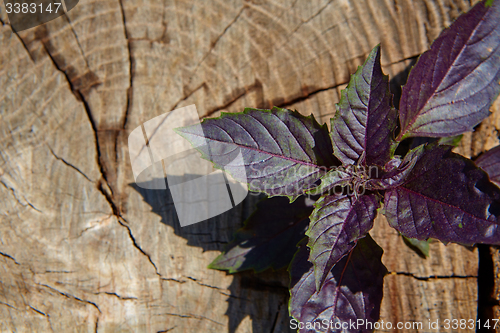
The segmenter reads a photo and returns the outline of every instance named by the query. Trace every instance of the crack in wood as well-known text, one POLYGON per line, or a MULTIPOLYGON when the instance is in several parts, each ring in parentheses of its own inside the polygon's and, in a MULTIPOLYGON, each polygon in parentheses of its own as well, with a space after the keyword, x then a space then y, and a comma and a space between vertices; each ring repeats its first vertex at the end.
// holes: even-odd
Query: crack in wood
POLYGON ((229 107, 241 98, 245 96, 250 92, 256 90, 259 95, 260 103, 262 105, 257 105, 257 107, 264 107, 263 102, 264 104, 263 97, 263 86, 261 82, 256 78, 255 81, 252 85, 241 88, 237 88, 229 95, 235 95, 232 97, 220 107, 216 107, 211 109, 206 112, 205 117, 208 117, 219 111, 223 110, 229 107))
POLYGON ((164 333, 174 330, 177 326, 178 325, 171 327, 166 329, 166 330, 157 331, 156 333, 164 333))
POLYGON ((13 196, 16 200, 22 207, 26 207, 28 206, 32 208, 34 210, 40 213, 44 213, 39 209, 37 208, 32 204, 28 201, 24 195, 21 195, 24 200, 25 200, 26 204, 23 204, 23 203, 18 197, 16 194, 16 190, 13 188, 8 186, 4 181, 0 179, 0 184, 2 184, 6 189, 10 190, 13 196))
POLYGON ((163 315, 172 316, 189 319, 206 320, 207 320, 216 324, 223 326, 223 324, 212 319, 205 317, 206 316, 196 315, 190 314, 184 315, 173 313, 163 313, 163 315))
POLYGON ((283 303, 279 303, 279 305, 274 319, 273 323, 271 327, 270 333, 273 333, 275 330, 278 320, 282 305, 283 305, 283 303))
POLYGON ((135 238, 132 233, 131 228, 126 224, 127 222, 122 216, 118 216, 117 220, 119 224, 127 229, 129 236, 132 241, 133 245, 145 256, 146 256, 151 264, 154 268, 157 275, 162 279, 162 275, 160 274, 156 265, 151 258, 151 256, 142 249, 138 244, 135 238), (123 220, 124 222, 120 221, 123 220))
MULTIPOLYGON (((58 64, 45 44, 46 43, 42 43, 47 55, 52 62, 56 69, 63 74, 71 90, 76 94, 77 98, 81 100, 87 115, 90 123, 93 130, 96 143, 97 157, 97 163, 99 167, 102 177, 107 184, 111 192, 113 191, 109 185, 103 163, 101 161, 102 156, 99 141, 97 126, 92 114, 90 107, 84 96, 73 84, 70 78, 68 73, 61 68, 58 64)), ((102 186, 98 186, 98 188, 108 200, 109 193, 108 195, 104 190, 102 186)), ((113 203, 112 206, 114 212, 116 207, 113 203)))
POLYGON ((96 153, 97 151, 96 161, 100 171, 101 175, 101 179, 98 184, 97 188, 104 196, 110 205, 114 214, 118 217, 120 216, 118 208, 111 198, 113 191, 109 184, 103 162, 102 161, 102 157, 99 139, 97 126, 92 114, 90 107, 83 93, 73 85, 68 73, 60 67, 45 44, 46 43, 42 43, 43 46, 46 53, 51 60, 56 69, 63 74, 70 88, 74 93, 78 99, 82 102, 93 131, 96 144, 96 153), (102 184, 101 180, 103 179, 111 193, 106 190, 102 184))
POLYGON ((91 229, 92 229, 98 226, 99 224, 100 223, 109 219, 114 216, 115 216, 114 214, 110 214, 105 217, 101 219, 92 221, 92 222, 96 224, 94 224, 90 226, 85 228, 86 229, 81 230, 78 236, 78 237, 82 237, 84 233, 91 229))
POLYGON ((71 299, 87 304, 91 305, 97 309, 100 315, 102 313, 98 305, 95 303, 94 302, 82 299, 70 294, 66 293, 63 292, 57 289, 45 284, 35 282, 35 284, 39 285, 40 286, 45 287, 67 298, 71 299))
POLYGON ((76 42, 84 60, 87 67, 87 70, 90 71, 90 67, 86 55, 85 57, 85 53, 82 48, 77 34, 74 28, 69 16, 68 17, 68 12, 65 11, 64 14, 71 29, 75 38, 76 42))
POLYGON ((210 49, 205 54, 195 67, 193 71, 189 80, 190 81, 197 71, 199 67, 205 60, 208 56, 214 49, 217 44, 220 40, 227 32, 236 22, 241 16, 244 10, 248 8, 248 4, 244 4, 240 9, 236 16, 233 19, 216 38, 211 44, 210 49))
POLYGON ((441 279, 476 279, 479 277, 476 275, 454 275, 456 274, 448 275, 437 275, 423 276, 419 276, 413 273, 405 272, 391 272, 388 274, 393 275, 399 275, 408 276, 421 281, 429 281, 441 279))
POLYGON ((46 144, 53 156, 58 160, 62 162, 69 167, 73 169, 79 173, 89 181, 93 183, 95 182, 90 179, 90 178, 77 167, 72 164, 68 162, 63 158, 56 155, 52 148, 47 144, 46 144))
POLYGON ((17 265, 20 265, 13 257, 5 253, 1 252, 0 251, 0 255, 9 259, 13 261, 15 261, 13 262, 17 265))
POLYGON ((281 108, 285 108, 288 106, 304 101, 317 94, 330 90, 335 89, 339 87, 348 83, 349 82, 341 82, 343 83, 336 84, 323 88, 319 88, 312 91, 302 96, 297 97, 290 100, 274 106, 276 106, 281 108))
MULTIPOLYGON (((176 102, 172 108, 172 110, 175 110, 179 104, 186 100, 191 96, 197 91, 202 88, 208 89, 206 82, 204 82, 190 92, 188 93, 177 102, 176 102)), ((156 132, 156 129, 155 130, 156 132)))
POLYGON ((32 310, 41 315, 47 317, 48 315, 41 311, 37 309, 30 305, 28 305, 32 310))
MULTIPOLYGON (((185 276, 185 277, 199 285, 203 287, 205 287, 216 290, 220 294, 230 298, 246 300, 246 301, 250 301, 250 300, 246 298, 233 295, 229 293, 224 292, 224 291, 228 291, 227 289, 214 286, 207 284, 201 282, 197 279, 190 276, 185 276)), ((189 281, 186 280, 181 280, 173 278, 166 278, 162 277, 161 280, 166 281, 170 281, 182 284, 183 284, 189 281)))
POLYGON ((19 311, 17 308, 7 303, 0 301, 0 305, 3 305, 9 307, 18 311, 19 311))
POLYGON ((182 284, 188 282, 184 280, 180 280, 173 278, 169 278, 161 277, 161 280, 166 281, 170 281, 182 284))
POLYGON ((59 271, 55 271, 47 270, 44 272, 39 272, 35 273, 36 275, 49 274, 59 274, 63 273, 64 274, 69 274, 77 272, 75 271, 65 271, 63 270, 59 271))
POLYGON ((323 12, 333 1, 334 0, 330 0, 314 14, 307 19, 302 21, 287 37, 288 37, 287 40, 288 41, 290 36, 294 34, 299 28, 305 24, 309 23, 312 20, 323 12))
POLYGON ((192 281, 196 282, 198 285, 203 286, 214 289, 219 290, 226 290, 218 287, 206 284, 199 281, 197 279, 190 276, 185 276, 192 281))
POLYGON ((35 61, 30 51, 24 41, 19 35, 16 31, 12 30, 12 33, 15 34, 27 52, 34 65, 35 61))
POLYGON ((122 296, 117 294, 113 292, 96 292, 98 293, 94 293, 94 295, 99 295, 103 294, 113 296, 119 298, 121 300, 136 300, 139 298, 132 296, 122 296))

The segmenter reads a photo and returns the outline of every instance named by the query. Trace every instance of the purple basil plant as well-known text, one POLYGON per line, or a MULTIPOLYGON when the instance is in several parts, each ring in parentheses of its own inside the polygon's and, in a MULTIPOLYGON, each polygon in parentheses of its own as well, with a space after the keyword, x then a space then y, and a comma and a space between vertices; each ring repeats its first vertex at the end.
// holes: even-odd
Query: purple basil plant
POLYGON ((467 245, 479 243, 500 244, 500 156, 500 146, 484 154, 475 162, 451 151, 457 135, 470 131, 489 114, 489 108, 500 92, 500 0, 479 1, 468 13, 462 15, 434 41, 430 49, 419 57, 402 90, 399 108, 394 107, 388 77, 383 74, 380 62, 380 46, 375 47, 365 62, 351 78, 348 86, 343 92, 329 131, 326 125, 321 125, 311 116, 306 117, 294 111, 275 107, 271 110, 245 109, 243 113, 224 113, 218 118, 203 120, 203 138, 194 126, 177 129, 178 133, 193 143, 206 159, 238 180, 246 182, 250 191, 265 193, 269 197, 258 203, 257 208, 223 253, 208 267, 233 272, 251 269, 259 272, 271 267, 277 269, 288 266, 291 278, 289 312, 296 322, 309 323, 299 327, 299 332, 348 332, 371 331, 370 326, 353 328, 345 323, 358 322, 375 323, 379 318, 383 279, 387 271, 381 261, 382 250, 368 234, 378 211, 383 211, 390 225, 406 237, 417 240, 435 239, 467 245), (405 138, 431 138, 412 149, 396 149, 405 138), (238 154, 243 156, 243 166, 231 163, 238 154))

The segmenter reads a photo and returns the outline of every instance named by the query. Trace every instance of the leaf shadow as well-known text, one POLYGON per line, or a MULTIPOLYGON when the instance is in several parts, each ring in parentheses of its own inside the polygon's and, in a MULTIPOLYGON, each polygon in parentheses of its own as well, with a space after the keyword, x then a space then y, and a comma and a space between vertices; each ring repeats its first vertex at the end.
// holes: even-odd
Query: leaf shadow
MULTIPOLYGON (((230 275, 234 277, 228 288, 229 293, 227 300, 227 310, 225 314, 228 318, 228 333, 234 333, 245 318, 249 317, 252 322, 252 332, 293 332, 289 326, 288 303, 288 290, 289 276, 285 269, 275 271, 269 270, 256 274, 250 271, 230 275)), ((147 182, 128 184, 143 197, 144 202, 148 204, 153 212, 161 217, 161 222, 173 229, 175 234, 187 240, 187 245, 199 247, 206 251, 223 251, 225 245, 231 241, 236 230, 243 226, 243 222, 255 209, 255 204, 265 196, 249 192, 247 197, 240 203, 231 209, 219 215, 198 223, 181 227, 175 210, 174 201, 165 177, 166 190, 154 190, 143 187, 149 187, 147 182)), ((184 179, 195 179, 201 175, 184 175, 184 179)), ((151 182, 158 182, 157 178, 151 182)))

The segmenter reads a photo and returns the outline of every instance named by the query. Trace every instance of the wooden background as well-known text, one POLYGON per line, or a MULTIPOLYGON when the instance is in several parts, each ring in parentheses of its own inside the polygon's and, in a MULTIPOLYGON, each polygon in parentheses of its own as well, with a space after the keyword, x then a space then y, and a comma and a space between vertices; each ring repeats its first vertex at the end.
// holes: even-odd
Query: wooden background
MULTIPOLYGON (((146 120, 179 107, 195 104, 201 116, 214 116, 223 110, 235 112, 247 107, 283 106, 316 116, 325 123, 333 114, 342 88, 375 45, 381 42, 383 71, 391 75, 393 88, 403 83, 409 67, 441 31, 472 4, 467 0, 324 0, 250 1, 83 0, 68 14, 36 28, 14 34, 2 5, 0 14, 0 332, 288 332, 287 277, 286 271, 230 275, 206 268, 252 210, 257 198, 252 196, 230 212, 213 219, 180 229, 169 194, 143 190, 134 185, 127 147, 128 133, 146 120)), ((381 315, 383 321, 420 321, 452 319, 476 319, 478 308, 478 250, 433 242, 429 259, 423 259, 405 246, 395 231, 379 217, 372 235, 385 250, 383 260, 391 273, 386 277, 381 315)), ((473 133, 466 135, 458 151, 473 157, 497 144, 500 110, 473 133)), ((482 265, 490 263, 490 272, 481 281, 480 308, 491 315, 499 302, 489 298, 489 291, 500 292, 493 282, 493 274, 500 278, 500 252, 487 248, 482 249, 482 265)))

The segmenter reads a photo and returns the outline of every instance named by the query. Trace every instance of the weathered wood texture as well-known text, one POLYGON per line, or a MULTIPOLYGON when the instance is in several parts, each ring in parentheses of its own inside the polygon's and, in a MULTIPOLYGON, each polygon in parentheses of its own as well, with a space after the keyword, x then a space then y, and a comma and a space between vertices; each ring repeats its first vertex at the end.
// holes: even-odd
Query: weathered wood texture
MULTIPOLYGON (((383 70, 393 78, 393 86, 403 82, 408 66, 453 19, 472 5, 468 0, 295 0, 276 2, 263 0, 239 1, 82 0, 69 14, 41 26, 15 34, 11 29, 3 6, 0 12, 0 332, 30 332, 288 332, 286 272, 246 273, 233 276, 206 268, 252 209, 256 199, 252 197, 233 211, 203 223, 180 229, 168 194, 158 196, 134 186, 127 147, 128 134, 147 119, 185 105, 196 104, 201 117, 216 115, 223 110, 235 112, 247 107, 287 106, 326 121, 334 112, 340 90, 375 45, 381 42, 383 70)), ((391 273, 386 277, 382 313, 383 321, 423 321, 439 319, 476 319, 478 251, 433 242, 430 259, 423 259, 403 245, 397 233, 378 220, 372 234, 385 250, 384 261, 391 273)), ((467 155, 476 155, 497 143, 498 118, 494 119, 466 138, 460 150, 467 155)))

